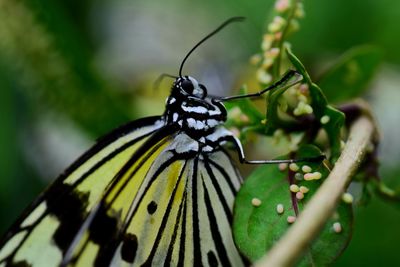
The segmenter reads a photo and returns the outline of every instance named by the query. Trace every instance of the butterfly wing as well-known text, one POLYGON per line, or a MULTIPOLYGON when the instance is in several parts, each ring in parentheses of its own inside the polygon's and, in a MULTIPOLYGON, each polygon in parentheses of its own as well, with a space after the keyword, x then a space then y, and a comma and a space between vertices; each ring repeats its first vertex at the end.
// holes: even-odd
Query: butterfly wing
POLYGON ((47 190, 11 230, 0 252, 0 266, 12 266, 18 264, 29 266, 201 266, 244 266, 243 262, 234 245, 230 228, 234 196, 240 185, 241 179, 226 153, 222 151, 189 157, 185 154, 175 153, 180 134, 175 128, 163 127, 164 123, 156 118, 138 122, 107 137, 86 154, 47 190))
POLYGON ((235 194, 241 184, 241 178, 225 152, 217 152, 199 157, 188 157, 174 153, 176 138, 170 137, 162 140, 154 158, 150 157, 142 163, 132 167, 121 180, 125 183, 113 188, 105 198, 93 221, 92 226, 88 228, 72 253, 69 261, 76 262, 76 266, 244 266, 243 261, 233 242, 230 225, 232 216, 231 212, 235 194), (96 237, 95 231, 102 232, 96 237))
MULTIPOLYGON (((204 157, 205 160, 199 161, 197 179, 197 208, 193 207, 193 212, 197 212, 197 216, 199 220, 199 233, 197 239, 203 239, 197 250, 201 252, 201 261, 204 266, 244 266, 244 262, 237 251, 232 238, 231 228, 232 218, 232 211, 235 195, 241 184, 241 178, 231 161, 228 155, 222 151, 218 151, 204 157), (204 239, 208 240, 205 243, 204 239)), ((193 229, 195 235, 197 230, 193 229)), ((200 259, 193 262, 200 262, 200 259)))
POLYGON ((160 162, 156 162, 154 170, 150 171, 148 175, 157 179, 149 179, 152 183, 144 193, 142 199, 138 202, 136 212, 132 214, 114 254, 112 262, 116 266, 244 266, 244 263, 234 244, 231 231, 232 209, 235 194, 241 183, 241 178, 226 153, 221 151, 199 157, 184 159, 172 154, 168 155, 163 155, 159 158, 160 162))
POLYGON ((132 122, 117 129, 97 142, 97 144, 73 164, 32 204, 13 226, 6 235, 0 246, 0 266, 11 266, 24 263, 28 266, 58 266, 81 225, 89 214, 93 213, 93 209, 105 190, 110 185, 117 174, 130 159, 156 131, 162 128, 165 124, 160 117, 151 117, 132 122))

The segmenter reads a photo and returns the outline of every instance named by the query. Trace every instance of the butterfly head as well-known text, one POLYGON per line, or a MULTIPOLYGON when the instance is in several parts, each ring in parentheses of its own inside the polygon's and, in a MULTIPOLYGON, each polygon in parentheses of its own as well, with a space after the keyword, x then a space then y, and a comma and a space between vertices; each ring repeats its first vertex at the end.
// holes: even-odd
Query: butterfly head
POLYGON ((197 80, 190 76, 181 76, 183 77, 178 77, 175 81, 173 87, 173 89, 177 90, 178 92, 186 96, 192 96, 197 98, 204 99, 207 95, 207 91, 206 87, 202 84, 200 84, 197 80))

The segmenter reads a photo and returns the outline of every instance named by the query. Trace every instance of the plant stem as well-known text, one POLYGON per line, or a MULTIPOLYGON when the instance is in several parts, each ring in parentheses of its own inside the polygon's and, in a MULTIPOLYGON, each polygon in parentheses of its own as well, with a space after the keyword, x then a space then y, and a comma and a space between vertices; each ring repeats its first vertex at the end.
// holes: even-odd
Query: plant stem
POLYGON ((298 4, 302 1, 298 0, 294 0, 296 1, 291 1, 291 7, 289 15, 288 15, 286 24, 283 30, 282 31, 282 37, 279 41, 277 46, 280 50, 276 62, 277 63, 273 65, 273 68, 271 72, 273 79, 274 80, 279 78, 281 74, 280 71, 282 58, 282 54, 286 52, 283 51, 284 45, 284 43, 287 38, 287 36, 290 26, 291 21, 293 20, 295 16, 296 10, 298 8, 298 4))
POLYGON ((311 243, 318 235, 323 228, 326 222, 331 218, 342 195, 345 191, 352 178, 362 161, 366 153, 367 148, 374 135, 375 129, 374 123, 368 115, 362 115, 352 123, 348 140, 344 149, 330 174, 301 213, 294 224, 287 232, 264 257, 254 264, 255 267, 276 267, 293 266, 305 252, 309 247, 311 243))

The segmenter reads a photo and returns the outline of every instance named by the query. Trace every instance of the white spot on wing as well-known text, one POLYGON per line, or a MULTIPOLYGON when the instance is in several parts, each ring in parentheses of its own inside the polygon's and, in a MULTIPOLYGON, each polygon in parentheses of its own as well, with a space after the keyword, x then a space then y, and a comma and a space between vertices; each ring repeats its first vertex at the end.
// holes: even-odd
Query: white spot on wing
POLYGON ((33 224, 43 215, 47 208, 47 206, 45 202, 43 202, 33 210, 25 219, 21 224, 21 227, 25 227, 29 226, 33 224))
POLYGON ((15 261, 25 261, 32 266, 48 266, 51 262, 54 266, 58 266, 62 260, 62 252, 54 243, 52 239, 55 232, 58 228, 60 226, 60 222, 55 218, 50 216, 46 216, 32 231, 22 247, 18 251, 15 256, 15 261), (40 242, 40 245, 37 243, 40 242))
POLYGON ((2 260, 11 254, 16 249, 27 233, 27 231, 22 231, 13 236, 12 238, 8 240, 0 251, 0 261, 2 260))

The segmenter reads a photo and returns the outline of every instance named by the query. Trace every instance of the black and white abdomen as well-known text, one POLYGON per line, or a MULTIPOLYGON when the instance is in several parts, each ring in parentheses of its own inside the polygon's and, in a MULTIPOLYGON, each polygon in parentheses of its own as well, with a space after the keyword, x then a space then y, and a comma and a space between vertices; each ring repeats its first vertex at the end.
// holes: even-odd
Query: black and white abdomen
POLYGON ((222 104, 218 105, 211 103, 196 103, 184 101, 181 105, 182 115, 179 122, 185 131, 189 131, 196 135, 197 134, 202 135, 212 133, 216 127, 222 124, 226 121, 226 111, 222 104))

